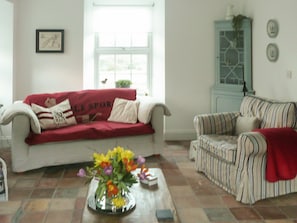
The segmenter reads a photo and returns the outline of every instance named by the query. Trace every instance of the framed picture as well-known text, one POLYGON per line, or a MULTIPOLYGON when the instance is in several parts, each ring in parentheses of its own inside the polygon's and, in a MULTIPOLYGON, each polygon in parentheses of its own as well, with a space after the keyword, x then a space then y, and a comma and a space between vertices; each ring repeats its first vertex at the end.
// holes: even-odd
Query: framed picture
POLYGON ((36 53, 63 53, 64 51, 64 30, 62 29, 36 29, 36 53))

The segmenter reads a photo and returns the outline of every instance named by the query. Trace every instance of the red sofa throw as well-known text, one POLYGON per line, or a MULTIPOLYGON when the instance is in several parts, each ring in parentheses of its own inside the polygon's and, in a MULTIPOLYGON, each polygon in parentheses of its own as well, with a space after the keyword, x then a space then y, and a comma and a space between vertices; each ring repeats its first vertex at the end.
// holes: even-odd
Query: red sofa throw
POLYGON ((297 174, 297 133, 294 129, 290 128, 266 128, 262 129, 254 130, 260 133, 265 137, 267 145, 267 155, 266 176, 266 180, 270 182, 275 182, 281 180, 285 180, 294 179, 297 174))
POLYGON ((74 115, 78 123, 82 123, 86 122, 93 121, 107 120, 110 114, 115 97, 131 100, 136 100, 136 89, 120 88, 116 88, 114 89, 108 89, 86 90, 77 91, 61 92, 53 93, 37 94, 33 94, 28 96, 24 99, 24 103, 30 105, 33 103, 45 107, 49 107, 55 104, 57 104, 67 99, 69 99, 70 104, 74 115))

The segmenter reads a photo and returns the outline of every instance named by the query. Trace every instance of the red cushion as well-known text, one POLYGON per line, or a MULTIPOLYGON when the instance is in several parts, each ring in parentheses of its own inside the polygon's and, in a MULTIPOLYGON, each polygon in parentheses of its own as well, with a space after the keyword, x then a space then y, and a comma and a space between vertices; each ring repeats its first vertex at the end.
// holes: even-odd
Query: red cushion
POLYGON ((72 126, 62 128, 43 131, 41 134, 34 134, 32 131, 30 134, 25 140, 27 144, 32 145, 50 142, 55 142, 72 140, 87 139, 99 139, 115 137, 130 136, 136 135, 153 134, 154 130, 150 124, 145 124, 141 123, 131 124, 114 122, 104 121, 97 121, 99 122, 84 123, 72 126))
POLYGON ((83 122, 83 119, 90 120, 94 121, 105 120, 109 117, 115 97, 131 100, 136 100, 136 90, 127 88, 115 88, 113 89, 107 89, 87 90, 77 91, 63 92, 40 94, 34 94, 30 95, 25 98, 24 103, 30 104, 34 103, 39 105, 45 107, 45 102, 48 98, 52 98, 56 99, 56 104, 60 103, 66 99, 69 99, 70 104, 75 117, 78 123, 83 122))

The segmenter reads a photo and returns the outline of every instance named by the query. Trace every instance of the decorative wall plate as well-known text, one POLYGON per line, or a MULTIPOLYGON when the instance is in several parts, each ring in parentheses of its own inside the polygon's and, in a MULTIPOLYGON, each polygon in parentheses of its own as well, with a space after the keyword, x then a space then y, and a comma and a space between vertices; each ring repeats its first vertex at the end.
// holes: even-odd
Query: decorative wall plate
POLYGON ((268 36, 273 38, 277 36, 278 34, 279 29, 278 24, 276 20, 271 19, 271 21, 270 19, 267 23, 267 32, 268 36))
POLYGON ((277 61, 279 55, 279 51, 277 45, 273 43, 271 43, 267 45, 266 52, 267 57, 269 61, 273 62, 277 61))

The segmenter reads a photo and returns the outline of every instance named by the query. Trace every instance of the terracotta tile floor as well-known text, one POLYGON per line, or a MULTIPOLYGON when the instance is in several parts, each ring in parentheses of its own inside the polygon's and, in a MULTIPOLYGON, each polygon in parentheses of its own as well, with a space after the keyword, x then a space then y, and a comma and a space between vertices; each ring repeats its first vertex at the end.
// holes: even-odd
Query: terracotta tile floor
MULTIPOLYGON (((260 201, 253 205, 245 205, 236 201, 234 197, 212 183, 203 175, 196 172, 194 168, 194 162, 188 159, 188 154, 189 142, 167 142, 164 155, 146 158, 148 167, 158 167, 162 169, 164 174, 178 213, 182 223, 290 223, 297 223, 297 193, 266 200, 260 201)), ((0 223, 6 223, 10 222, 17 223, 77 223, 81 222, 81 217, 85 202, 88 186, 84 184, 84 180, 75 176, 77 171, 80 167, 84 167, 88 164, 80 164, 43 168, 19 174, 12 173, 10 169, 10 151, 7 149, 0 149, 0 156, 6 160, 8 166, 9 202, 0 202, 0 223)))

